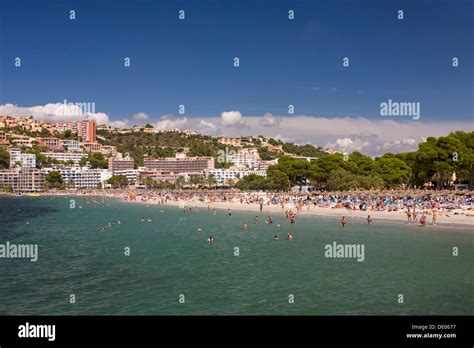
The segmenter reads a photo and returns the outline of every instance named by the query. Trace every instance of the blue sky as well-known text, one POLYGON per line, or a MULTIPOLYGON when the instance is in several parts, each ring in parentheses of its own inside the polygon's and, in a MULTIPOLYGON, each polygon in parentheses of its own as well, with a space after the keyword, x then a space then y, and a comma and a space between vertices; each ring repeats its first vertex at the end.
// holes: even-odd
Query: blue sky
POLYGON ((178 105, 185 104, 187 119, 218 117, 224 111, 237 110, 244 116, 288 115, 288 104, 295 104, 295 114, 329 118, 346 117, 380 120, 379 104, 388 99, 421 103, 423 122, 472 122, 473 76, 473 1, 443 1, 363 1, 280 1, 247 0, 233 1, 121 1, 45 1, 1 0, 0 8, 0 103, 28 107, 64 101, 95 102, 96 110, 107 114, 110 120, 132 120, 134 114, 144 111, 154 123, 164 115, 178 115, 178 105), (186 10, 186 18, 183 22, 177 18, 179 9, 186 10), (22 68, 14 67, 14 57, 22 57, 22 68), (123 57, 131 57, 131 68, 123 67, 123 57), (342 57, 350 57, 350 68, 342 67, 342 57), (76 10, 76 21, 68 20, 69 9, 76 10), (459 58, 459 68, 453 68, 450 61, 454 56, 459 58), (397 20, 397 9, 404 10, 405 20, 397 20), (240 57, 240 68, 233 68, 233 57, 240 57), (295 10, 295 21, 288 20, 289 9, 295 10))

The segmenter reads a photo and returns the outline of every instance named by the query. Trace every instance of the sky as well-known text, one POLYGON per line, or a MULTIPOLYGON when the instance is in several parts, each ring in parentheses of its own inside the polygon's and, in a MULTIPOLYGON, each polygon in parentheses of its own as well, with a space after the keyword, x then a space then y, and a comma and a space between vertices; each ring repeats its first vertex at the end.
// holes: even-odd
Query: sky
POLYGON ((359 151, 371 155, 412 150, 427 136, 441 136, 455 130, 473 131, 473 2, 469 0, 423 1, 334 0, 314 1, 219 0, 179 1, 0 0, 0 114, 20 115, 53 120, 72 118, 94 118, 99 122, 119 126, 150 123, 163 130, 171 127, 192 128, 206 134, 231 136, 260 134, 298 143, 310 143, 343 151, 359 151), (381 116, 381 104, 389 100, 402 103, 419 103, 419 118, 403 116, 381 116), (94 103, 95 111, 86 115, 57 115, 58 104, 66 100, 73 103, 94 103), (185 10, 185 20, 179 20, 179 10, 185 10), (123 66, 125 57, 130 57, 130 67, 123 66), (343 67, 343 57, 349 58, 349 66, 343 67), (185 105, 185 114, 179 114, 179 105, 185 105), (453 68, 453 57, 458 57, 458 66, 453 68), (75 20, 70 19, 70 10, 75 10, 75 20), (289 10, 294 10, 294 19, 289 20, 289 10), (16 58, 21 58, 21 66, 15 66, 16 58), (289 114, 289 105, 294 105, 294 113, 289 114), (403 10, 403 19, 399 19, 399 10, 403 10), (234 66, 236 56, 240 65, 234 66))

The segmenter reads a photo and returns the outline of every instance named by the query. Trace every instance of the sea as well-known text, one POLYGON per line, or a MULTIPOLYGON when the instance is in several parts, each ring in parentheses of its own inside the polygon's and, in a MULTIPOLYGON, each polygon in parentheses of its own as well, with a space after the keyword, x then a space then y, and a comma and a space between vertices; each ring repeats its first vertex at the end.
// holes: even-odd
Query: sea
POLYGON ((344 229, 336 217, 299 216, 293 226, 282 214, 261 212, 217 210, 213 212, 203 208, 197 211, 153 204, 132 204, 113 199, 66 196, 16 197, 0 196, 0 243, 38 245, 37 261, 26 258, 0 257, 0 315, 470 315, 474 314, 474 235, 471 227, 421 226, 400 222, 386 222, 375 219, 370 225, 363 219, 348 218, 348 224, 344 229), (357 245, 364 255, 350 253, 357 245), (246 233, 241 226, 246 222, 250 225, 246 233), (274 223, 264 223, 269 214, 274 223), (214 243, 206 242, 211 235, 214 243), (289 232, 294 240, 286 239, 289 232), (338 247, 343 249, 339 254, 335 252, 338 247), (254 223, 256 213, 260 221, 254 223))

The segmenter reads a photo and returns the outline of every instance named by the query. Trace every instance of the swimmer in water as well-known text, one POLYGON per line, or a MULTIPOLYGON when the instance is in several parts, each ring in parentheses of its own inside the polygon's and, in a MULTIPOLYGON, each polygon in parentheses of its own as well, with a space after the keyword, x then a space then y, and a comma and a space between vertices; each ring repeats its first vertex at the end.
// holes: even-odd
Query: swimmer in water
POLYGON ((371 224, 372 223, 372 219, 370 215, 368 215, 367 220, 368 224, 371 224))
POLYGON ((232 214, 231 209, 228 209, 228 215, 231 216, 232 214))
POLYGON ((260 217, 256 216, 255 215, 254 224, 258 223, 259 219, 259 218, 260 217))
POLYGON ((213 237, 211 236, 209 236, 207 240, 207 241, 209 244, 213 243, 213 237))
POLYGON ((287 239, 291 241, 292 240, 294 239, 293 235, 290 233, 288 233, 287 239))
POLYGON ((344 215, 341 220, 342 227, 346 227, 345 226, 347 223, 346 217, 344 215))
POLYGON ((279 240, 279 239, 278 235, 276 235, 272 238, 275 240, 279 240))
POLYGON ((199 232, 201 232, 203 229, 200 227, 198 227, 197 230, 199 232))
POLYGON ((243 229, 244 231, 248 231, 248 224, 245 222, 243 225, 243 229))
POLYGON ((141 222, 144 222, 145 220, 143 216, 141 219, 141 222))

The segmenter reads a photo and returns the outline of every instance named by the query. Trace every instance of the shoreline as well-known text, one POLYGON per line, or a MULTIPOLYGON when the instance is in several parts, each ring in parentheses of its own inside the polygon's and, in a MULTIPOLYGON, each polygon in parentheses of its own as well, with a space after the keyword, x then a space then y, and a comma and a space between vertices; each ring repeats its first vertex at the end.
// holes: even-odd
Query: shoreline
MULTIPOLYGON (((262 212, 258 203, 222 202, 204 202, 200 200, 190 199, 181 201, 173 200, 167 200, 163 202, 156 198, 142 200, 139 195, 136 200, 127 199, 127 194, 123 192, 118 193, 106 192, 99 192, 59 192, 36 195, 26 194, 20 196, 12 194, 6 194, 0 196, 25 197, 92 197, 114 199, 127 204, 144 204, 149 205, 179 207, 183 203, 186 209, 198 207, 198 208, 207 210, 208 205, 211 209, 254 212, 261 217, 275 214, 280 215, 284 215, 286 210, 291 210, 296 211, 294 207, 287 206, 283 209, 281 205, 270 205, 264 204, 262 212)), ((315 216, 331 218, 341 218, 345 216, 351 220, 366 221, 368 215, 370 215, 374 222, 381 221, 406 225, 411 226, 421 226, 419 222, 412 223, 407 221, 406 210, 390 211, 365 211, 342 208, 309 206, 304 206, 301 211, 297 213, 297 217, 310 217, 315 216)), ((462 228, 471 229, 474 233, 474 216, 465 215, 461 209, 447 213, 439 213, 435 225, 431 225, 431 215, 427 215, 427 220, 426 227, 433 227, 462 228)))
MULTIPOLYGON (((366 221, 368 215, 370 215, 374 222, 381 221, 412 226, 421 226, 419 222, 413 223, 408 223, 406 215, 404 211, 394 212, 372 212, 331 208, 311 207, 308 211, 305 207, 302 212, 298 213, 298 217, 313 217, 340 218, 344 217, 352 219, 356 219, 359 221, 366 221)), ((187 209, 197 207, 201 209, 207 209, 208 204, 212 209, 239 211, 255 212, 261 217, 271 214, 279 214, 284 215, 285 210, 278 206, 264 206, 261 213, 258 204, 242 204, 235 202, 226 203, 220 202, 213 202, 209 203, 201 202, 188 202, 184 204, 187 209)), ((452 214, 448 217, 439 215, 437 224, 433 225, 428 221, 425 227, 445 227, 472 228, 474 225, 474 217, 470 217, 463 215, 453 215, 457 217, 454 219, 452 214), (472 221, 467 220, 472 218, 472 221)), ((145 202, 139 201, 133 202, 122 200, 126 203, 134 203, 154 205, 158 205, 157 202, 145 202)), ((179 202, 171 201, 161 205, 179 207, 179 202)))

